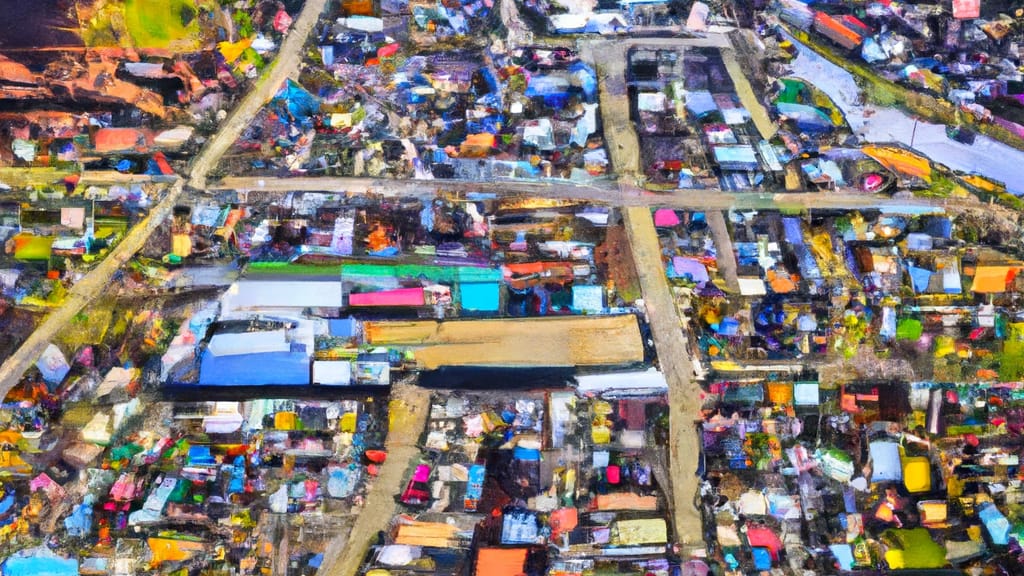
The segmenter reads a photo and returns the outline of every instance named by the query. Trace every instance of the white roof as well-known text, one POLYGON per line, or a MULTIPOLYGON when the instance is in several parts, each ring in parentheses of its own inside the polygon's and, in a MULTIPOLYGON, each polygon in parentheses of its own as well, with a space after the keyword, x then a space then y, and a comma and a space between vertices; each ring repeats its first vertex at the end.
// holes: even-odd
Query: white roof
POLYGON ((382 32, 384 28, 383 19, 375 17, 357 15, 346 18, 339 18, 336 22, 350 29, 366 32, 382 32))
POLYGON ((557 30, 566 30, 579 29, 585 27, 588 21, 588 15, 584 14, 557 14, 549 17, 552 26, 557 30))
POLYGON ((352 377, 352 367, 351 362, 347 361, 313 361, 313 383, 323 385, 347 385, 351 383, 352 377))
POLYGON ((222 296, 222 309, 225 316, 237 310, 326 308, 340 307, 342 300, 342 288, 340 279, 335 281, 261 281, 249 280, 237 282, 222 296))
POLYGON ((739 278, 738 281, 741 295, 746 296, 758 296, 767 294, 764 281, 758 278, 739 278))
POLYGON ((208 346, 208 351, 217 356, 223 356, 277 352, 288 352, 291 346, 287 339, 285 329, 267 331, 217 334, 213 336, 208 346))
POLYGON ((577 376, 577 391, 597 393, 612 390, 626 393, 640 391, 659 391, 663 392, 668 390, 668 385, 664 375, 654 367, 644 371, 617 372, 577 376))

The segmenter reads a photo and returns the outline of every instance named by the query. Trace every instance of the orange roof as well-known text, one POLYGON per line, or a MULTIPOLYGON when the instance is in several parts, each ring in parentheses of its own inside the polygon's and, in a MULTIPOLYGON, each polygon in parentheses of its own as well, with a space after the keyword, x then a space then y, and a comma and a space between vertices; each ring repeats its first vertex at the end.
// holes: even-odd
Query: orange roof
POLYGON ((446 548, 452 545, 457 539, 458 528, 444 523, 410 521, 398 526, 395 538, 395 543, 404 545, 446 548))
POLYGON ((796 290, 796 283, 790 278, 784 275, 780 275, 775 270, 771 269, 766 272, 766 278, 772 289, 776 293, 788 293, 796 290))
POLYGON ((1002 293, 1006 291, 1007 284, 1011 281, 1016 274, 1018 268, 1007 266, 978 266, 975 273, 972 291, 978 293, 1002 293))
POLYGON ((35 77, 29 69, 21 63, 14 61, 0 55, 0 81, 32 85, 37 83, 35 77))
POLYGON ((481 548, 478 552, 475 570, 475 576, 519 576, 524 573, 524 567, 527 555, 527 548, 481 548))
POLYGON ((150 537, 147 541, 152 554, 150 564, 155 567, 167 562, 178 562, 187 560, 205 551, 206 543, 186 540, 177 540, 169 538, 154 537, 150 537))
POLYGON ((479 134, 472 134, 468 135, 460 147, 459 154, 464 157, 481 157, 486 156, 495 145, 495 135, 488 133, 481 133, 479 134))
POLYGON ((931 175, 932 171, 930 162, 927 158, 901 148, 892 146, 863 146, 861 151, 881 164, 886 168, 899 174, 920 178, 927 182, 931 182, 931 175))
POLYGON ((148 139, 142 131, 132 128, 102 128, 96 132, 94 148, 98 152, 107 152, 135 150, 141 147, 145 148, 148 139))
POLYGON ((601 494, 597 495, 595 502, 597 510, 639 510, 652 511, 657 510, 657 498, 654 496, 643 496, 629 492, 614 492, 616 493, 601 494))

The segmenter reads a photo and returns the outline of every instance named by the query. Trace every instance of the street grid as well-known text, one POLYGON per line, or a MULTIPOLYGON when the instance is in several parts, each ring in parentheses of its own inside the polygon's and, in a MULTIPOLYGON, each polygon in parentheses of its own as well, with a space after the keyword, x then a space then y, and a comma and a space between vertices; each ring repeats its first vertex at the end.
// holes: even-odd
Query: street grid
MULTIPOLYGON (((74 285, 63 305, 50 313, 23 345, 0 366, 0 390, 7 395, 59 331, 106 290, 115 274, 145 245, 153 233, 181 201, 219 191, 233 191, 246 198, 273 198, 297 191, 432 196, 440 190, 567 198, 596 202, 621 209, 643 294, 645 312, 657 350, 660 368, 669 382, 670 426, 669 467, 675 540, 685 548, 702 544, 701 517, 695 505, 699 479, 696 474, 700 447, 694 427, 702 391, 695 378, 684 330, 663 270, 661 248, 650 210, 657 207, 706 211, 727 290, 737 291, 736 264, 723 211, 734 209, 778 209, 787 210, 887 208, 944 209, 944 200, 915 198, 895 199, 840 193, 742 194, 702 190, 681 190, 667 194, 651 194, 642 189, 638 140, 630 118, 625 73, 626 52, 633 47, 713 46, 721 49, 743 105, 751 111, 756 127, 766 139, 775 129, 745 78, 725 34, 710 34, 704 38, 596 39, 577 42, 582 58, 598 69, 600 101, 606 143, 619 180, 602 180, 585 186, 567 182, 525 182, 393 181, 367 178, 313 177, 272 178, 230 177, 208 183, 210 172, 284 80, 296 77, 304 54, 303 45, 326 7, 328 0, 307 0, 274 61, 193 162, 187 179, 174 180, 168 193, 100 264, 74 285)), ((374 536, 390 522, 407 466, 419 453, 418 441, 429 410, 429 395, 422 388, 397 386, 391 403, 392 420, 387 441, 388 456, 351 531, 341 536, 324 561, 320 573, 332 576, 355 576, 374 536)), ((96 183, 135 178, 106 173, 86 174, 82 183, 96 183)), ((516 15, 504 7, 508 0, 502 2, 502 18, 513 21, 516 15)), ((513 39, 528 36, 518 28, 510 27, 513 39)))

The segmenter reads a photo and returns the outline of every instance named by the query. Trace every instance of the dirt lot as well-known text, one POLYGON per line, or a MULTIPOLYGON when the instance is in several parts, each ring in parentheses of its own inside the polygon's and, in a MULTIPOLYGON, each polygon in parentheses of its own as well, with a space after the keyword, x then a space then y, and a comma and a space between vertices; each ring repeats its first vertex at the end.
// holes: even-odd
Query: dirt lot
POLYGON ((638 323, 632 315, 621 316, 565 317, 437 322, 433 321, 391 321, 366 323, 365 332, 368 343, 378 346, 413 346, 417 366, 427 369, 435 369, 442 366, 516 366, 561 367, 629 364, 643 361, 643 350, 638 323))

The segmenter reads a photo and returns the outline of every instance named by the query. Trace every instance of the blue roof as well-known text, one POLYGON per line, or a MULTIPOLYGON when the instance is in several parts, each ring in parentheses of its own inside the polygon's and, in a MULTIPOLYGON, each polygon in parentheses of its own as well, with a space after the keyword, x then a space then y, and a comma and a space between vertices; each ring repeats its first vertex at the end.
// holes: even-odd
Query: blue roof
POLYGON ((464 283, 460 285, 461 305, 463 309, 475 311, 498 311, 500 304, 500 285, 495 282, 489 282, 485 283, 464 283))
POLYGON ((244 385, 264 386, 269 385, 307 385, 311 383, 310 359, 304 350, 300 352, 294 349, 288 352, 271 352, 218 356, 213 354, 208 350, 204 350, 201 359, 199 385, 219 386, 244 385))
POLYGON ((333 319, 329 319, 329 331, 330 335, 336 337, 347 338, 355 336, 358 329, 358 321, 350 317, 351 318, 333 319))
POLYGON ((929 270, 912 266, 908 266, 908 270, 911 277, 914 290, 917 293, 922 293, 926 291, 930 282, 932 272, 929 270))
POLYGON ((44 548, 35 549, 22 551, 8 558, 2 565, 2 572, 4 576, 77 576, 79 572, 78 560, 61 557, 44 548))

